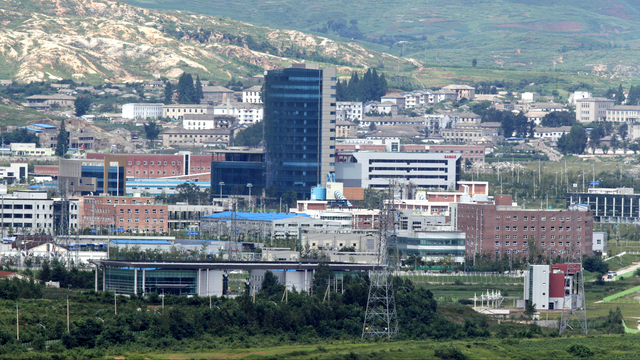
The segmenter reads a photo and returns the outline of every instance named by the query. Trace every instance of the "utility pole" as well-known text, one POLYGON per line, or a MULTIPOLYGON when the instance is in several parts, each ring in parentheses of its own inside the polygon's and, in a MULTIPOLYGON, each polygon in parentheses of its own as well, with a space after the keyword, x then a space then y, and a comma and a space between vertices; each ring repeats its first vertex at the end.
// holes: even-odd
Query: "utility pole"
POLYGON ((19 334, 19 305, 17 299, 16 302, 16 310, 17 326, 16 331, 17 329, 17 340, 19 340, 20 339, 19 334))
POLYGON ((69 306, 69 297, 67 294, 67 332, 70 332, 70 323, 69 306))

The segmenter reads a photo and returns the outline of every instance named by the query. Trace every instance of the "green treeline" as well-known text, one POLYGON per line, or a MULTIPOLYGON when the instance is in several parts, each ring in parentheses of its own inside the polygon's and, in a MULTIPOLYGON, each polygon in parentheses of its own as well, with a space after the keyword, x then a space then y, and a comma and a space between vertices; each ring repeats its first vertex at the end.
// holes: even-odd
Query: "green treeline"
POLYGON ((388 90, 387 81, 384 74, 378 74, 376 69, 368 69, 366 73, 360 78, 357 72, 353 73, 349 81, 338 81, 336 85, 336 95, 337 101, 358 101, 362 102, 369 101, 380 101, 380 98, 385 95, 388 90))

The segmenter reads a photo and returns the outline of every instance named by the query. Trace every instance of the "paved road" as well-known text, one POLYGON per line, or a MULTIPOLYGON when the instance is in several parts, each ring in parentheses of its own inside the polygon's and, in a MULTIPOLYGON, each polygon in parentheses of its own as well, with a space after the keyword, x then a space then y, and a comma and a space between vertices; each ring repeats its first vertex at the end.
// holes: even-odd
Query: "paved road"
POLYGON ((543 152, 548 156, 550 161, 558 161, 562 159, 562 154, 560 153, 556 150, 546 145, 543 140, 534 140, 529 143, 535 148, 535 149, 543 152))

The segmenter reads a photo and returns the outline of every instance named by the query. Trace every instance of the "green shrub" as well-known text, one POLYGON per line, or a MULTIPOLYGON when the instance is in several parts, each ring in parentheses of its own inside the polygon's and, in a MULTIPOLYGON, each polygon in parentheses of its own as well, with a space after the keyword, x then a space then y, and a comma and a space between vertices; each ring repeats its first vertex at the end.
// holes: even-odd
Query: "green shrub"
POLYGON ((590 357, 594 355, 594 352, 588 347, 584 345, 578 344, 572 344, 567 348, 567 352, 574 356, 583 358, 590 357))
POLYGON ((443 346, 436 349, 435 348, 434 355, 437 357, 444 359, 463 360, 468 359, 466 355, 456 348, 452 346, 443 346))

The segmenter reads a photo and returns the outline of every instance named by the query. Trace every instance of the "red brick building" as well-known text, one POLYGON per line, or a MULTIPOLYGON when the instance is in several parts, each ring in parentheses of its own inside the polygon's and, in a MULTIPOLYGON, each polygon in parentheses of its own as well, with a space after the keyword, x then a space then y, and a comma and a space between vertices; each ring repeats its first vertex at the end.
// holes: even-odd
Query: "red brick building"
POLYGON ((532 241, 535 241, 536 248, 547 255, 571 257, 581 253, 588 256, 592 255, 593 216, 591 211, 583 211, 563 209, 544 210, 524 209, 511 205, 511 195, 497 195, 495 204, 473 204, 461 203, 452 208, 452 217, 456 217, 456 228, 466 234, 466 257, 473 257, 474 253, 486 253, 501 256, 506 253, 516 256, 527 256, 532 249, 532 241))
POLYGON ((87 228, 102 229, 100 228, 115 229, 123 229, 127 232, 138 233, 166 233, 168 226, 168 205, 155 204, 155 198, 151 197, 112 196, 108 197, 92 196, 85 196, 79 200, 79 227, 83 229, 87 228))
POLYGON ((429 145, 428 148, 429 148, 428 152, 433 153, 449 153, 460 154, 463 160, 470 160, 472 163, 475 162, 485 163, 485 146, 461 145, 429 145))
MULTIPOLYGON (((121 154, 126 157, 127 165, 127 178, 153 179, 154 178, 171 178, 206 182, 210 181, 212 155, 202 155, 182 154, 178 155, 168 154, 121 154)), ((102 159, 109 154, 90 153, 86 155, 88 159, 102 159)), ((224 161, 224 158, 214 160, 218 161, 224 161)))

